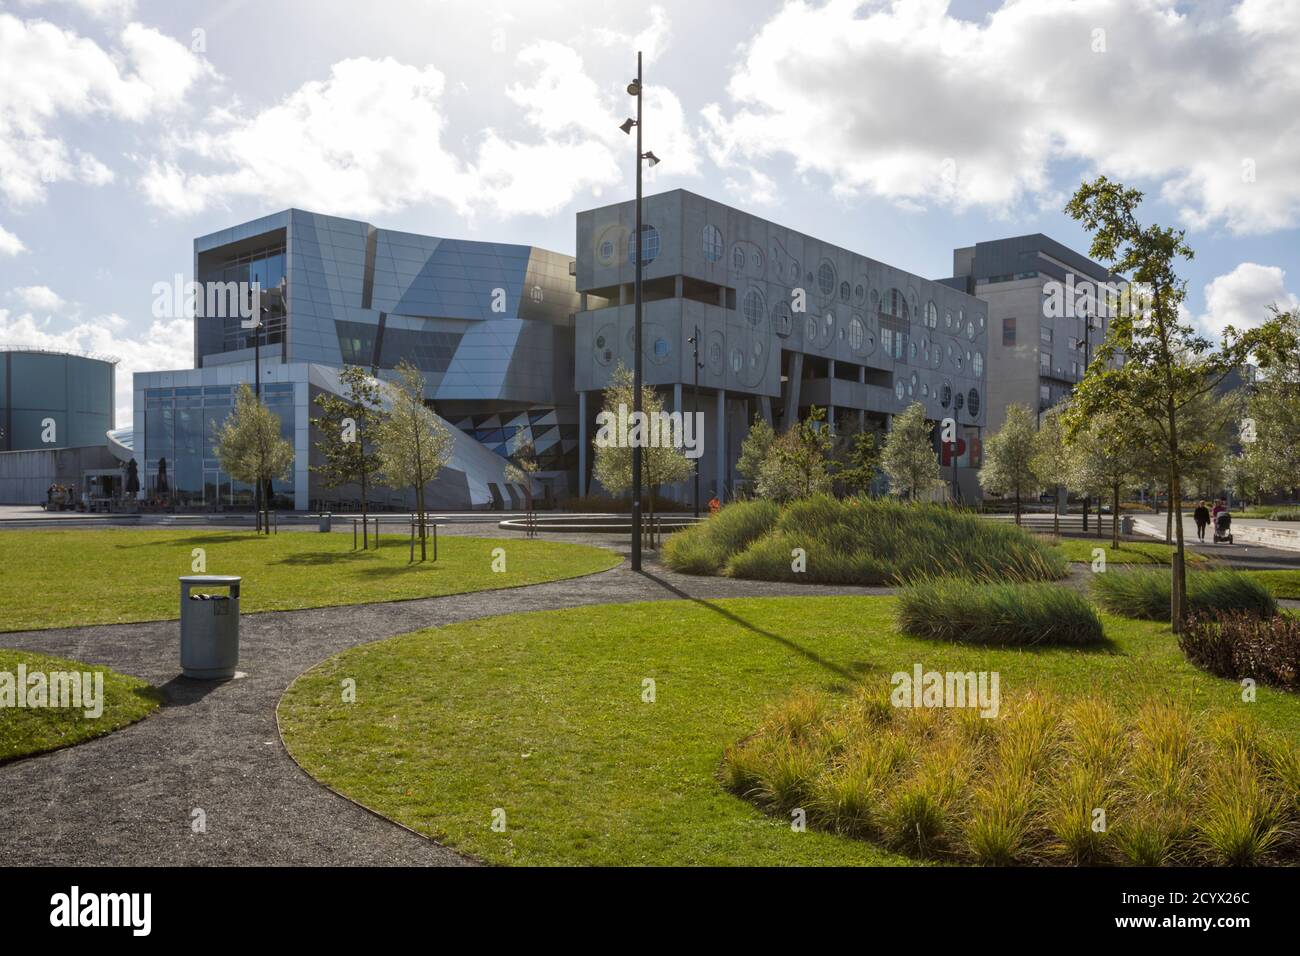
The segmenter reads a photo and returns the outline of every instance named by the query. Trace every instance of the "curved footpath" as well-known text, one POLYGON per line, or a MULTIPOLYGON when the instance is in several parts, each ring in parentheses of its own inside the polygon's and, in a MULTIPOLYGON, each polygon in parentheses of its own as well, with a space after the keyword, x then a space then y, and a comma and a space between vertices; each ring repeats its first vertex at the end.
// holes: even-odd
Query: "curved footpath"
POLYGON ((367 811, 314 782, 287 755, 278 734, 274 709, 290 682, 314 664, 349 647, 428 627, 500 614, 634 601, 792 595, 883 594, 891 589, 801 585, 689 577, 648 566, 644 575, 632 574, 626 563, 615 569, 580 578, 509 589, 400 602, 244 615, 241 624, 241 668, 248 676, 212 685, 180 678, 177 621, 115 625, 0 634, 0 645, 43 652, 110 667, 160 685, 167 697, 162 709, 137 724, 73 747, 0 766, 0 833, 5 834, 4 865, 466 865, 466 858, 367 811), (207 832, 191 832, 196 810, 203 810, 207 832))

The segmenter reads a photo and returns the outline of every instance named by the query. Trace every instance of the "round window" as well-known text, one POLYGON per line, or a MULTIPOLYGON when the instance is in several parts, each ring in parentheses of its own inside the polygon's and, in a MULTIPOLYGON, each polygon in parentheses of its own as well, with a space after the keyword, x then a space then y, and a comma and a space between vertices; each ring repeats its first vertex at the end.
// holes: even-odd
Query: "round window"
POLYGON ((657 338, 654 344, 654 353, 656 357, 661 358, 667 357, 670 353, 671 349, 667 340, 663 338, 657 338))
POLYGON ((973 341, 976 335, 976 331, 974 323, 968 322, 966 329, 968 340, 973 341))
POLYGON ((757 289, 750 289, 745 296, 743 304, 743 314, 752 327, 757 328, 766 310, 765 303, 761 294, 757 289))
POLYGON ((945 328, 951 329, 953 319, 951 311, 945 311, 945 328))
POLYGON ((855 301, 859 303, 859 304, 863 302, 865 294, 864 286, 861 283, 855 286, 855 301))
MULTIPOLYGON (((651 225, 642 225, 641 257, 643 265, 653 262, 659 254, 660 248, 660 238, 657 229, 651 225)), ((627 252, 628 264, 636 265, 636 253, 634 237, 629 234, 627 252)))
POLYGON ((938 311, 935 303, 931 301, 927 304, 926 317, 926 324, 929 328, 933 329, 937 327, 938 317, 938 311))
POLYGON ((792 328, 792 315, 789 306, 783 301, 778 301, 773 311, 773 321, 775 333, 781 337, 787 337, 791 334, 792 328))
POLYGON ((970 417, 974 418, 978 416, 980 407, 980 397, 978 391, 973 388, 968 391, 968 401, 967 406, 970 417))
POLYGON ((902 379, 897 379, 895 389, 896 398, 901 401, 905 398, 906 384, 902 379))
POLYGON ((807 344, 811 344, 812 341, 816 339, 818 332, 818 324, 816 316, 808 315, 806 322, 806 332, 807 344))
POLYGON ((599 253, 601 259, 607 261, 613 258, 614 254, 614 243, 608 239, 601 242, 599 253))
POLYGON ((840 300, 845 303, 849 302, 851 293, 850 284, 846 281, 841 282, 839 290, 840 300))
POLYGON ((943 408, 948 408, 952 401, 952 388, 950 384, 945 381, 940 393, 940 403, 943 408))
POLYGON ((960 412, 964 403, 964 395, 957 391, 953 397, 954 411, 960 412))
POLYGON ((819 267, 818 276, 819 288, 823 295, 830 295, 834 292, 836 275, 833 265, 828 261, 824 260, 819 267))
POLYGON ((743 249, 738 246, 733 249, 733 267, 736 271, 740 271, 744 269, 745 261, 745 254, 743 249))
POLYGON ((851 348, 855 351, 861 351, 865 343, 865 328, 861 320, 855 316, 850 321, 848 328, 848 341, 851 348))
POLYGON ((731 366, 733 371, 738 373, 744 368, 744 356, 739 348, 732 350, 731 357, 731 366))
POLYGON ((973 372, 978 377, 983 377, 984 363, 982 353, 975 352, 973 356, 972 363, 973 372))
POLYGON ((976 318, 979 329, 983 330, 985 326, 985 316, 982 314, 978 314, 976 318))

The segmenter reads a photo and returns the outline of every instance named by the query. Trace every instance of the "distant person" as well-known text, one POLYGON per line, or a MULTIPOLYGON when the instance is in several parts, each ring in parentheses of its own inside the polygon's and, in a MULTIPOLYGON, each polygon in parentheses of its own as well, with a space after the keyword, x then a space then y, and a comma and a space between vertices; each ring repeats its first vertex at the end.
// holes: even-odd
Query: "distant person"
POLYGON ((1212 520, 1217 521, 1219 514, 1227 510, 1226 506, 1222 499, 1217 499, 1211 513, 1212 520))
POLYGON ((1202 543, 1204 540, 1206 529, 1210 523, 1212 517, 1206 502, 1201 501, 1194 511, 1193 517, 1197 528, 1198 538, 1202 543))
POLYGON ((711 498, 708 504, 710 514, 715 514, 719 512, 721 507, 721 503, 716 495, 711 498))

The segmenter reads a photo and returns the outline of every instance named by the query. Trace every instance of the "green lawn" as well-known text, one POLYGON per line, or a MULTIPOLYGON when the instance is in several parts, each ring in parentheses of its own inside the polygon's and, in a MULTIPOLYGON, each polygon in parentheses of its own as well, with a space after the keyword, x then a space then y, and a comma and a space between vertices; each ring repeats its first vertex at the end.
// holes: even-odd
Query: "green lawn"
POLYGON ((56 707, 5 707, 0 724, 0 763, 68 746, 111 732, 141 719, 161 705, 161 693, 142 680, 114 672, 105 667, 24 651, 0 648, 0 670, 17 679, 19 664, 25 665, 27 674, 38 672, 47 675, 52 672, 103 673, 102 714, 86 717, 86 708, 56 707))
MULTIPOLYGON (((1092 650, 971 647, 902 637, 893 627, 894 599, 801 597, 607 606, 499 617, 419 632, 346 651, 301 676, 278 705, 281 730, 291 754, 316 778, 390 818, 495 864, 905 864, 911 861, 866 843, 812 831, 800 833, 723 790, 717 775, 725 746, 755 731, 766 707, 785 699, 795 687, 845 689, 864 676, 879 678, 921 662, 927 670, 998 670, 1004 695, 1046 686, 1066 695, 1103 692, 1126 712, 1151 695, 1170 694, 1195 706, 1240 707, 1237 685, 1208 676, 1185 662, 1166 626, 1104 617, 1109 644, 1092 650), (356 680, 356 703, 341 703, 341 680, 356 680), (507 813, 504 833, 490 828, 495 807, 507 813), (642 702, 644 679, 656 681, 656 702, 642 702)), ((1264 687, 1249 711, 1284 732, 1300 735, 1300 698, 1264 687)))
POLYGON ((1300 569, 1295 570, 1276 570, 1247 572, 1253 576, 1258 577, 1270 590, 1276 598, 1285 599, 1300 599, 1300 569))
POLYGON ((178 618, 179 576, 193 574, 194 549, 203 549, 207 573, 242 575, 241 609, 243 613, 407 599, 521 585, 582 575, 615 567, 621 559, 606 549, 540 540, 498 539, 445 536, 439 539, 439 561, 408 565, 408 543, 397 534, 383 537, 380 550, 353 551, 351 535, 297 531, 262 537, 249 532, 125 529, 7 531, 0 534, 0 631, 178 618), (493 549, 505 550, 505 572, 492 571, 493 549))
MULTIPOLYGON (((1158 542, 1134 542, 1122 541, 1119 550, 1110 546, 1110 534, 1102 538, 1059 538, 1054 548, 1064 555, 1068 561, 1092 563, 1095 548, 1104 548, 1107 564, 1170 564, 1173 546, 1158 542)), ((1188 563, 1205 562, 1204 556, 1189 548, 1186 551, 1188 563)))

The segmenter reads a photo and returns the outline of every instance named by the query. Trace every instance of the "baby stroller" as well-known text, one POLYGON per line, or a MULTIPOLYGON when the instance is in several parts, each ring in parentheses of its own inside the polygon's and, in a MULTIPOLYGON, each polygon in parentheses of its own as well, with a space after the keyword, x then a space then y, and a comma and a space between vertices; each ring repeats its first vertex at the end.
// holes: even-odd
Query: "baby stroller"
POLYGON ((1226 542, 1232 545, 1233 541, 1233 536, 1231 530, 1231 516, 1228 512, 1223 511, 1216 517, 1213 538, 1214 543, 1226 542))

